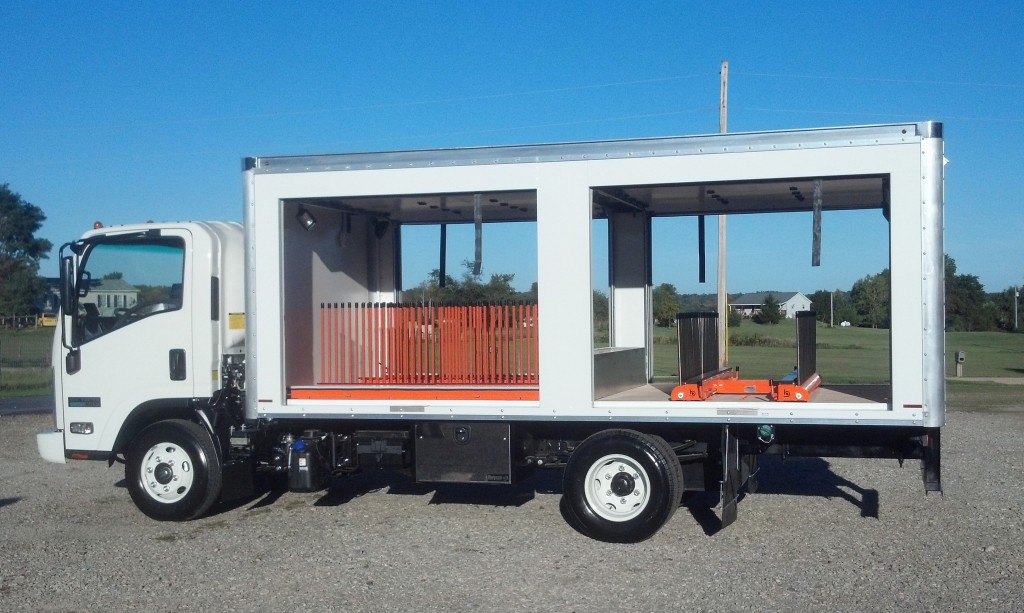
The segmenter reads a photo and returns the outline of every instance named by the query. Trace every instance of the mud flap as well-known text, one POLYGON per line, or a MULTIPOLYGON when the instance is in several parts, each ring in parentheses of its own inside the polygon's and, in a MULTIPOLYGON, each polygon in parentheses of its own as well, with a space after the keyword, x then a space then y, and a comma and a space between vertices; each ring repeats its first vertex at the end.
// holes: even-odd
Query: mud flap
POLYGON ((738 511, 738 502, 740 489, 746 484, 751 492, 756 491, 757 456, 752 454, 740 454, 739 441, 731 432, 730 426, 723 426, 721 450, 722 454, 722 477, 720 484, 721 528, 725 528, 736 520, 738 511))
POLYGON ((922 475, 926 492, 937 492, 942 493, 941 476, 941 441, 939 428, 928 428, 922 439, 923 452, 922 457, 922 475))

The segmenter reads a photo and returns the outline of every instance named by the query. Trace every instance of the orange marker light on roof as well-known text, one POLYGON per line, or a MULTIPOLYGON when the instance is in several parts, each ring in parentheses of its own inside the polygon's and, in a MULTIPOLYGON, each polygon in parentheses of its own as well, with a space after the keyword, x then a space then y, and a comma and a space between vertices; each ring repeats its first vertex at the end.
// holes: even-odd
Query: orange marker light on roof
POLYGON ((103 223, 99 221, 95 221, 93 225, 93 229, 100 229, 104 227, 103 223))

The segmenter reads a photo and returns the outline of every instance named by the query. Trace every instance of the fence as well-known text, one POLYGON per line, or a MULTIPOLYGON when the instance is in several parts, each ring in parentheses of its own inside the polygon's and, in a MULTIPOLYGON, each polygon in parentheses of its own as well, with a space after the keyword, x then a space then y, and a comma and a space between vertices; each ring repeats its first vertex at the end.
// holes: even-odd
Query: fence
POLYGON ((4 316, 0 317, 0 328, 19 329, 34 327, 38 325, 39 316, 35 315, 16 315, 14 316, 4 316))
POLYGON ((321 305, 320 322, 320 384, 364 385, 537 385, 538 379, 537 304, 429 305, 326 303, 321 305))

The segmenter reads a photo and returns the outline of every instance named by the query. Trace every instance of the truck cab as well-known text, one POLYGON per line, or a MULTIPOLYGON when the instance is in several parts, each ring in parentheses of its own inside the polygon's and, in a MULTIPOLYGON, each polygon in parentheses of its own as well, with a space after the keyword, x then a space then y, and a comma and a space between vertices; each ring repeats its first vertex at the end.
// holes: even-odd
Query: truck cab
POLYGON ((244 317, 242 281, 243 237, 240 223, 192 223, 134 225, 95 229, 61 248, 61 310, 54 348, 55 430, 38 435, 40 451, 50 461, 62 461, 66 458, 108 460, 123 452, 135 434, 155 416, 193 415, 196 403, 208 398, 222 386, 222 366, 226 357, 244 355, 244 317))

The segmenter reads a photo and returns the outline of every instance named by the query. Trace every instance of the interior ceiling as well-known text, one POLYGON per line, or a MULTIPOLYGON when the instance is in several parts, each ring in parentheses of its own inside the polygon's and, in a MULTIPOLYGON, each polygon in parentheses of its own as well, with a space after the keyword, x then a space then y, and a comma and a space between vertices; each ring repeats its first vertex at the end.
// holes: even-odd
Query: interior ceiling
MULTIPOLYGON (((611 212, 640 211, 656 216, 710 215, 810 211, 814 203, 815 177, 782 180, 687 184, 594 187, 594 218, 601 218, 611 212)), ((302 199, 298 202, 307 206, 322 206, 410 224, 473 223, 476 198, 474 193, 302 199)), ((883 176, 845 176, 821 179, 822 210, 838 210, 884 208, 889 204, 887 178, 883 176)), ((536 193, 530 189, 525 191, 486 192, 479 194, 483 222, 536 221, 536 193)))

